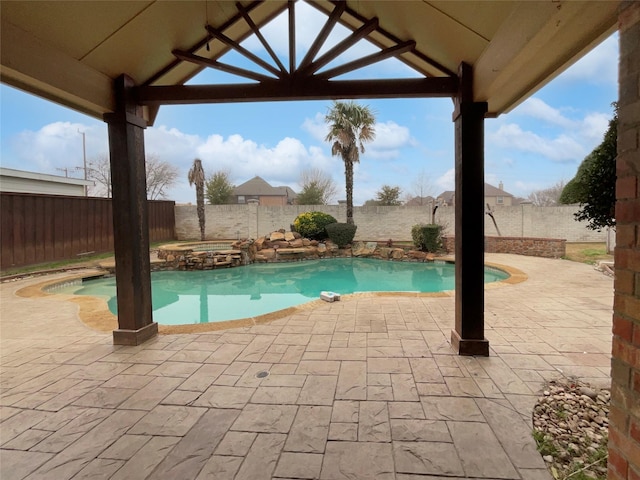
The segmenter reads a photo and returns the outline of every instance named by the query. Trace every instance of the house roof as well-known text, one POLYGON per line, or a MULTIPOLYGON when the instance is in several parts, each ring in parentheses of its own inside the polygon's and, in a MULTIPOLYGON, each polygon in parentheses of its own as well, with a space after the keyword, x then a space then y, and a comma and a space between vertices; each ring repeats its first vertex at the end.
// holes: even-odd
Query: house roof
POLYGON ((455 191, 451 190, 452 191, 445 191, 439 195, 438 196, 437 198, 443 200, 447 203, 452 203, 453 199, 455 195, 455 191))
MULTIPOLYGON (((144 107, 144 116, 152 125, 160 105, 169 103, 168 98, 197 103, 214 90, 182 85, 206 67, 222 68, 218 59, 230 49, 239 50, 240 43, 277 16, 290 9, 294 13, 297 3, 284 0, 257 1, 193 0, 178 1, 118 0, 107 2, 82 2, 66 0, 43 0, 38 2, 0 1, 0 78, 2 82, 99 118, 115 109, 113 80, 126 73, 136 86, 137 99, 144 107)), ((578 0, 574 1, 469 0, 456 2, 440 0, 392 2, 381 0, 335 2, 328 0, 309 0, 309 4, 360 35, 406 64, 426 80, 418 85, 441 85, 445 97, 456 87, 458 69, 463 61, 473 68, 473 101, 488 101, 488 116, 497 115, 510 110, 579 59, 616 29, 619 0, 605 1, 578 0), (445 82, 428 82, 434 78, 445 82)), ((379 88, 368 88, 365 84, 347 85, 338 93, 332 91, 320 65, 308 78, 316 82, 305 82, 292 90, 290 80, 298 67, 294 61, 285 61, 288 65, 274 68, 250 87, 237 90, 233 101, 253 101, 252 89, 260 90, 263 100, 310 98, 318 85, 326 85, 325 98, 375 98, 372 94, 385 95, 379 88)), ((217 89, 214 101, 230 101, 224 90, 217 89)), ((319 65, 317 52, 311 61, 319 65)))
POLYGON ((232 195, 259 196, 284 196, 290 198, 295 198, 297 195, 290 187, 286 186, 274 187, 259 176, 255 176, 255 177, 236 187, 233 191, 232 195))
MULTIPOLYGON (((513 195, 503 190, 485 182, 484 185, 484 196, 498 196, 513 197, 513 195)), ((455 191, 451 190, 452 191, 445 191, 436 197, 443 199, 447 203, 451 203, 455 195, 455 191)))
POLYGON ((424 196, 426 197, 415 196, 405 203, 406 206, 419 206, 428 205, 435 199, 431 196, 424 196))
POLYGON ((498 196, 513 197, 513 195, 507 192, 502 189, 496 187, 485 182, 484 187, 484 195, 487 196, 498 196))

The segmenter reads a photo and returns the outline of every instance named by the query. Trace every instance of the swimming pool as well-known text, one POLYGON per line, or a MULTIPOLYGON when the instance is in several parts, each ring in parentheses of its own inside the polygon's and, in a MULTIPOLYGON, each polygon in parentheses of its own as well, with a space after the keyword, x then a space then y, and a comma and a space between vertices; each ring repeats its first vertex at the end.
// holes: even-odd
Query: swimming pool
MULTIPOLYGON (((216 322, 254 317, 305 303, 319 298, 321 291, 331 291, 343 294, 362 292, 437 292, 455 289, 454 264, 443 262, 426 263, 394 262, 363 258, 339 258, 285 263, 253 264, 242 267, 204 271, 165 271, 152 273, 152 299, 154 320, 160 324, 173 325, 216 322)), ((71 285, 56 289, 56 293, 87 295, 105 298, 111 311, 116 315, 117 309, 115 276, 86 280, 78 285, 71 285)), ((497 269, 485 267, 485 283, 494 282, 508 278, 508 274, 497 269)))

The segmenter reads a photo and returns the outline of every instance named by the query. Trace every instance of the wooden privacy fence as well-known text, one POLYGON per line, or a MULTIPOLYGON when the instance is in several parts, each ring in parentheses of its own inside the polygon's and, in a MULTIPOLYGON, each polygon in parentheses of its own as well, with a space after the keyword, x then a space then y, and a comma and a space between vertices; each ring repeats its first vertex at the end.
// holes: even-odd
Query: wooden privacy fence
MULTIPOLYGON (((79 258, 84 254, 113 251, 113 228, 111 199, 103 198, 41 195, 1 192, 0 197, 0 268, 3 269, 46 262, 79 258)), ((170 240, 175 239, 175 201, 152 201, 148 202, 149 210, 149 233, 151 242, 170 240)))

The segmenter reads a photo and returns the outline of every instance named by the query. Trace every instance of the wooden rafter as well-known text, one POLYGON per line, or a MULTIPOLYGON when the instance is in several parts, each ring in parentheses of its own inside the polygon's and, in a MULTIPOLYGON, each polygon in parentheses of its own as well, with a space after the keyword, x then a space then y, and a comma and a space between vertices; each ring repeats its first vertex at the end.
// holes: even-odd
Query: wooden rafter
POLYGON ((275 52, 273 50, 262 34, 260 30, 250 16, 248 10, 243 7, 241 3, 236 3, 236 7, 252 31, 260 41, 273 60, 283 73, 286 73, 286 69, 275 52))
MULTIPOLYGON (((456 76, 456 73, 452 71, 428 56, 418 51, 414 51, 413 54, 420 59, 445 74, 451 76, 456 76)), ((392 42, 396 43, 400 43, 401 39, 381 28, 377 28, 376 31, 383 36, 392 42)), ((354 10, 346 6, 345 13, 362 22, 366 22, 366 18, 354 10)), ((320 11, 324 11, 313 2, 309 2, 309 4, 320 11)), ((383 47, 376 42, 371 42, 373 43, 382 48, 383 47)), ((333 3, 344 3, 342 2, 335 2, 333 3)))
POLYGON ((374 18, 369 20, 362 26, 323 55, 304 68, 299 72, 301 76, 311 75, 353 46, 362 39, 378 28, 379 22, 377 18, 374 18))
POLYGON ((355 70, 374 64, 388 58, 397 56, 415 48, 416 42, 414 41, 408 41, 359 59, 325 71, 317 74, 316 77, 329 79, 346 73, 355 70))
POLYGON ((289 53, 289 71, 292 75, 295 71, 296 67, 296 49, 295 45, 296 41, 295 36, 295 0, 288 0, 288 14, 289 53))
POLYGON ((230 38, 220 31, 208 25, 205 27, 211 35, 247 58, 278 77, 283 78, 283 73, 248 50, 230 38))
POLYGON ((346 2, 341 2, 336 5, 331 13, 328 17, 326 22, 306 54, 299 66, 301 70, 308 66, 313 60, 320 50, 336 24, 339 20, 346 7, 346 2))
MULTIPOLYGON (((219 57, 207 58, 196 54, 194 49, 189 51, 177 50, 173 52, 178 60, 191 62, 204 67, 210 67, 258 82, 249 84, 171 86, 141 86, 136 89, 137 100, 150 108, 165 104, 219 103, 260 101, 297 100, 317 100, 347 98, 393 98, 397 96, 410 97, 454 97, 458 91, 458 77, 452 73, 447 77, 432 77, 413 79, 367 80, 334 80, 339 76, 390 58, 402 59, 403 54, 417 55, 415 40, 403 41, 391 38, 381 30, 377 18, 361 19, 362 25, 323 54, 317 56, 344 12, 350 12, 345 2, 335 2, 334 7, 300 64, 296 68, 295 27, 295 0, 287 0, 289 46, 289 69, 286 68, 249 14, 249 10, 236 2, 239 20, 243 19, 265 48, 278 68, 257 56, 226 35, 223 30, 207 26, 207 33, 267 71, 267 75, 220 62, 219 57), (362 40, 367 38, 374 30, 390 40, 391 46, 383 46, 375 42, 380 51, 326 70, 319 71, 362 40)), ((428 62, 440 70, 438 65, 428 62)))
POLYGON ((273 80, 274 78, 255 72, 214 60, 203 57, 185 51, 175 50, 172 53, 179 59, 197 64, 206 67, 208 67, 254 80, 259 82, 273 80))

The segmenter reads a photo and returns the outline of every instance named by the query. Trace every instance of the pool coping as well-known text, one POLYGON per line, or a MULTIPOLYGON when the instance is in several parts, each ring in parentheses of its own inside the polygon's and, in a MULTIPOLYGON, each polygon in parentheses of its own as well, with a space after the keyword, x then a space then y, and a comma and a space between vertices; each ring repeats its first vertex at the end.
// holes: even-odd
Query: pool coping
MULTIPOLYGON (((62 283, 89 278, 108 274, 103 270, 94 269, 77 274, 59 278, 47 280, 24 287, 16 291, 16 295, 26 298, 38 298, 42 297, 75 303, 79 308, 78 317, 85 325, 97 331, 108 332, 118 329, 117 316, 110 311, 104 298, 91 296, 55 293, 46 290, 62 283)), ((262 315, 240 319, 209 323, 186 324, 180 325, 168 325, 158 324, 159 334, 182 334, 217 331, 231 328, 248 327, 268 323, 296 313, 325 304, 323 300, 317 299, 302 304, 262 315)), ((363 292, 341 295, 341 299, 347 300, 351 298, 374 297, 452 297, 455 293, 454 289, 441 292, 363 292)), ((485 262, 484 266, 502 270, 510 275, 507 279, 485 284, 485 289, 497 288, 520 283, 527 280, 528 276, 525 272, 507 265, 490 262, 485 262)), ((437 259, 449 263, 454 263, 454 257, 444 257, 437 259)))

